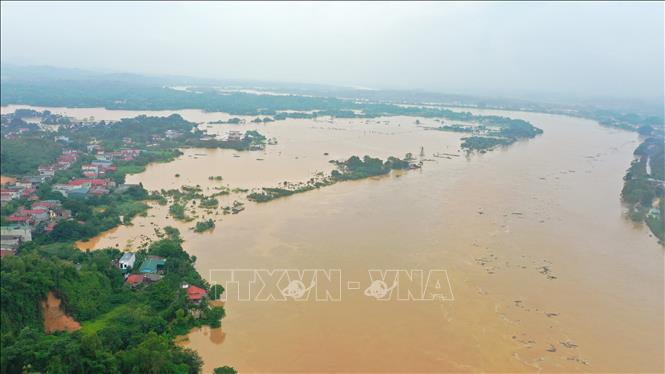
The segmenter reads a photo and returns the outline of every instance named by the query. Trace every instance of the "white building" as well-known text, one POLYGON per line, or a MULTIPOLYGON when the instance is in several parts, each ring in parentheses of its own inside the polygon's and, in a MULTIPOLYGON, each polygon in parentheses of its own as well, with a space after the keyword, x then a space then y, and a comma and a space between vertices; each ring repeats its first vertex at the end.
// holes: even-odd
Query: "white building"
POLYGON ((133 268, 136 259, 135 254, 131 252, 128 252, 123 254, 119 260, 119 264, 118 265, 121 270, 129 270, 133 268))
POLYGON ((21 226, 18 225, 14 226, 4 226, 0 227, 0 236, 14 236, 19 237, 22 242, 28 242, 32 240, 31 231, 29 226, 21 226))

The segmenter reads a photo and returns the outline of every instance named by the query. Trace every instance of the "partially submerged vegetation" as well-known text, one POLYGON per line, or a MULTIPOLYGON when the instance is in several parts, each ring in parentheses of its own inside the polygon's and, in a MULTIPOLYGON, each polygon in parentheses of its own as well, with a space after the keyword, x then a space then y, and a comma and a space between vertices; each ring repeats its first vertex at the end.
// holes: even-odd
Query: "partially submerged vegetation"
POLYGON ((303 183, 293 183, 285 182, 281 187, 265 187, 257 191, 250 193, 247 197, 249 200, 260 203, 270 201, 278 198, 309 191, 334 184, 341 181, 362 179, 375 176, 385 175, 394 170, 413 168, 417 168, 421 165, 412 164, 407 160, 411 157, 407 156, 404 160, 394 157, 389 157, 386 161, 376 158, 365 156, 361 159, 357 156, 353 156, 344 161, 330 161, 337 166, 337 170, 333 170, 327 177, 324 173, 319 173, 308 181, 303 183))
POLYGON ((542 130, 523 120, 497 116, 476 116, 475 120, 478 125, 445 125, 435 128, 437 130, 472 134, 472 136, 463 138, 462 148, 468 151, 474 151, 485 152, 500 146, 509 145, 519 140, 532 138, 542 133, 542 130))
POLYGON ((170 215, 174 218, 178 220, 185 221, 190 221, 193 219, 186 215, 185 208, 185 206, 177 203, 173 203, 175 204, 170 205, 169 210, 170 215))
POLYGON ((208 219, 208 220, 197 222, 194 228, 195 232, 199 233, 211 230, 215 227, 215 223, 212 219, 208 219))
POLYGON ((628 207, 628 215, 633 221, 646 223, 652 232, 661 242, 665 243, 665 143, 662 130, 651 130, 634 152, 635 158, 627 172, 624 178, 624 186, 622 190, 622 198, 628 207))

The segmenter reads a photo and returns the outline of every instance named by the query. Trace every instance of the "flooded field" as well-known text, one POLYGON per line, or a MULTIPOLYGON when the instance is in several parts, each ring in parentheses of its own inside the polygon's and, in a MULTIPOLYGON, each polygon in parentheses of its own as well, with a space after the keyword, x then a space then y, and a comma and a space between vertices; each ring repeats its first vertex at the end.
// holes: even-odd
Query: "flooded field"
MULTIPOLYGON (((637 226, 625 219, 619 197, 623 177, 639 138, 633 133, 601 127, 591 120, 534 113, 481 112, 526 119, 545 131, 540 137, 486 154, 467 157, 459 151, 459 134, 426 130, 415 124, 415 118, 396 117, 368 120, 293 120, 257 125, 208 125, 204 122, 227 118, 228 114, 179 111, 185 119, 198 122, 211 133, 222 133, 231 129, 256 129, 279 142, 259 152, 189 149, 173 163, 150 165, 144 173, 127 177, 129 183, 142 183, 148 190, 199 184, 206 192, 221 184, 234 188, 270 187, 284 181, 306 181, 318 171, 332 171, 329 160, 364 154, 383 158, 411 153, 425 161, 422 169, 352 182, 346 182, 262 204, 246 203, 246 210, 236 215, 212 215, 217 223, 213 232, 198 234, 190 230, 192 223, 175 222, 168 217, 168 207, 156 206, 132 222, 80 245, 89 248, 134 246, 154 236, 154 228, 172 225, 181 229, 188 252, 197 257, 197 269, 206 276, 216 269, 341 269, 344 287, 341 302, 290 301, 248 302, 228 300, 222 329, 197 329, 179 343, 200 353, 206 374, 217 366, 230 365, 242 372, 530 372, 662 372, 664 359, 664 251, 646 227, 637 226), (379 301, 364 295, 369 269, 446 269, 455 298, 449 301, 379 301), (347 281, 360 281, 360 290, 347 289, 347 281), (207 179, 221 174, 222 182, 207 179), (433 157, 434 153, 451 155, 447 158, 433 157)), ((55 113, 111 120, 144 112, 50 108, 55 113)), ((233 193, 223 201, 244 200, 245 193, 233 193)), ((423 125, 434 125, 434 121, 420 119, 423 125)), ((176 111, 153 113, 167 115, 176 111)))

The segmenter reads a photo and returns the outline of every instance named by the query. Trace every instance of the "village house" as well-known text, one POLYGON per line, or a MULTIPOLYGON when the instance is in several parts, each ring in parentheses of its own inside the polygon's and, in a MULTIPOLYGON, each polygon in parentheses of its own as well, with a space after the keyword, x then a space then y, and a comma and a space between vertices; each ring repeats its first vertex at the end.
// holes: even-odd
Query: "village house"
POLYGON ((146 277, 142 274, 131 274, 127 276, 126 280, 125 280, 128 285, 132 287, 135 287, 143 283, 146 277))
POLYGON ((63 151, 63 152, 58 158, 56 162, 60 170, 67 169, 78 160, 78 152, 76 151, 63 151))
POLYGON ((232 130, 227 132, 224 136, 222 140, 224 141, 231 142, 238 142, 242 140, 244 135, 242 132, 236 130, 232 130))
POLYGON ((95 153, 95 158, 97 161, 101 161, 110 162, 113 160, 113 156, 112 153, 108 153, 102 150, 98 150, 96 154, 95 153))
POLYGON ((181 133, 170 129, 165 132, 165 137, 169 139, 173 139, 178 137, 182 135, 181 133))
POLYGON ((131 270, 134 266, 135 260, 136 262, 136 257, 134 253, 130 252, 127 252, 122 255, 118 261, 118 268, 124 272, 131 270))
POLYGON ((56 170, 55 167, 54 167, 50 165, 43 165, 38 167, 38 171, 40 175, 50 177, 54 176, 56 170))
POLYGON ((104 195, 110 193, 111 189, 115 187, 115 182, 107 179, 90 178, 86 179, 76 179, 71 181, 64 187, 61 185, 53 185, 54 192, 56 189, 67 196, 84 197, 89 194, 95 196, 104 195))
POLYGON ((0 257, 11 256, 15 255, 16 251, 20 244, 20 238, 16 236, 8 236, 0 235, 0 257))
POLYGON ((187 285, 186 288, 187 297, 189 302, 197 305, 200 304, 203 299, 207 297, 207 291, 199 287, 192 285, 187 285))
POLYGON ((137 149, 122 149, 118 151, 115 151, 112 153, 115 160, 126 161, 131 161, 141 153, 141 150, 137 149))
POLYGON ((33 175, 35 176, 26 176, 20 179, 17 183, 18 186, 20 182, 21 183, 29 184, 31 185, 26 185, 23 187, 34 187, 34 186, 44 182, 47 178, 43 176, 37 175, 33 175))
POLYGON ((64 197, 82 197, 86 196, 88 191, 89 191, 89 187, 85 186, 78 186, 66 184, 54 184, 52 187, 52 191, 61 193, 64 197))
POLYGON ((0 229, 0 257, 11 256, 16 254, 16 250, 22 243, 32 241, 32 235, 29 227, 23 226, 2 226, 0 229))
POLYGON ((82 174, 86 177, 89 178, 97 178, 99 175, 99 170, 98 166, 89 164, 83 164, 81 167, 82 174))
POLYGON ((21 240, 21 242, 28 242, 32 241, 32 234, 30 228, 23 226, 14 225, 12 226, 0 226, 0 235, 5 236, 18 236, 21 240))
POLYGON ((166 259, 162 258, 163 257, 148 255, 145 259, 139 268, 139 272, 144 274, 148 273, 153 274, 158 274, 163 273, 166 263, 166 259))
POLYGON ((11 200, 20 198, 22 189, 10 188, 6 188, 8 189, 4 189, 0 190, 0 199, 2 202, 11 201, 11 200))

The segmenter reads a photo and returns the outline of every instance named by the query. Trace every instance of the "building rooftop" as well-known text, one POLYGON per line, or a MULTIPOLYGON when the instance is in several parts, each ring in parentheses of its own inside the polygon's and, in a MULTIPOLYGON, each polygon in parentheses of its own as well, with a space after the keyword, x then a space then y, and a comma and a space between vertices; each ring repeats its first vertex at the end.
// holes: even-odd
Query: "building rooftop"
POLYGON ((145 273, 155 273, 158 271, 158 267, 163 267, 166 263, 166 259, 156 256, 147 256, 145 260, 141 265, 138 272, 145 273))

